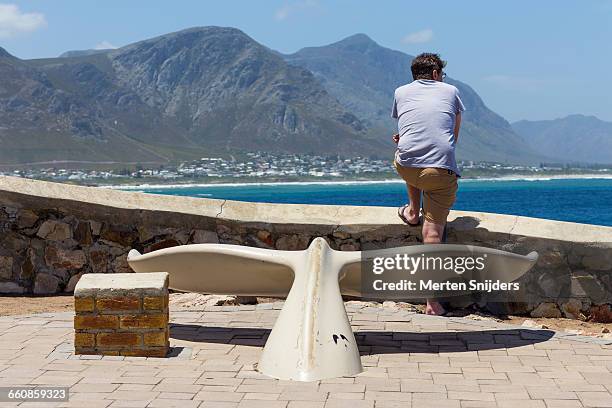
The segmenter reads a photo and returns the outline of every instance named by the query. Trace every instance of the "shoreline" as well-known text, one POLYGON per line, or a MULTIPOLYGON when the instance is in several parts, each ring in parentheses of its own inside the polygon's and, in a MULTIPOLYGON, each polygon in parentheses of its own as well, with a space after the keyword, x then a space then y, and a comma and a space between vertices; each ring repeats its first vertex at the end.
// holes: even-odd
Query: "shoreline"
MULTIPOLYGON (((356 185, 379 184, 402 184, 405 182, 398 177, 393 179, 367 180, 348 180, 336 181, 332 180, 310 181, 281 181, 245 182, 197 183, 151 184, 146 183, 134 185, 135 184, 101 185, 95 187, 99 188, 126 190, 159 189, 198 188, 231 187, 292 185, 296 186, 305 185, 356 185)), ((562 175, 509 175, 494 177, 459 178, 459 182, 498 181, 540 181, 582 179, 612 179, 612 174, 566 174, 562 175)))

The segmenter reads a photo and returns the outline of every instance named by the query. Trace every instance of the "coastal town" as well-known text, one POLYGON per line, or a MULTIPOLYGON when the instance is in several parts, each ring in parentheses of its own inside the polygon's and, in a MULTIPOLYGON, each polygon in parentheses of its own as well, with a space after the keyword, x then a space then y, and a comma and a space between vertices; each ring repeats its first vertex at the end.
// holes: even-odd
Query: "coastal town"
MULTIPOLYGON (((344 158, 337 156, 299 155, 290 154, 282 155, 274 155, 263 152, 246 153, 244 159, 213 157, 205 157, 189 162, 182 162, 176 165, 160 165, 148 167, 143 165, 111 169, 83 169, 63 167, 58 164, 48 167, 20 169, 0 170, 0 175, 83 184, 141 184, 150 182, 175 183, 198 181, 214 183, 214 182, 276 180, 302 180, 377 179, 393 176, 395 172, 390 161, 363 157, 344 158)), ((483 177, 498 177, 508 175, 612 174, 612 168, 601 166, 578 167, 561 164, 519 165, 488 162, 460 161, 459 166, 462 170, 463 176, 468 178, 483 177)))

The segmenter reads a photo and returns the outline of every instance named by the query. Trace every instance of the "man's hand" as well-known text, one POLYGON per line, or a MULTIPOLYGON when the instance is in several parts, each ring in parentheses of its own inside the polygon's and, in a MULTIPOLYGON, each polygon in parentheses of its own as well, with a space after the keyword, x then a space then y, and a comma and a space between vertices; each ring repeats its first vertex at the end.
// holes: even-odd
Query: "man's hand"
POLYGON ((398 144, 400 137, 399 133, 392 135, 392 139, 395 144, 398 144))

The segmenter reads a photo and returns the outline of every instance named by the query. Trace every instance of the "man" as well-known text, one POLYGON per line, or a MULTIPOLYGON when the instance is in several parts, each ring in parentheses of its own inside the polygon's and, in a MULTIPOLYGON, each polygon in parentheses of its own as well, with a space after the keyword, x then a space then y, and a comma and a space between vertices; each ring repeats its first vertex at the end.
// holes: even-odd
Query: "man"
MULTIPOLYGON (((397 144, 394 165, 399 175, 405 180, 408 189, 409 203, 398 209, 398 215, 405 223, 415 226, 420 224, 421 193, 423 196, 423 224, 422 231, 424 243, 440 243, 443 235, 448 214, 455 201, 459 172, 455 157, 455 147, 458 140, 461 121, 461 114, 465 109, 456 87, 442 82, 446 74, 442 71, 447 64, 436 54, 424 53, 417 56, 412 62, 411 67, 413 82, 395 89, 392 117, 398 119, 398 133, 392 137, 397 144)), ((426 314, 442 315, 446 312, 439 302, 432 300, 427 300, 426 314)))

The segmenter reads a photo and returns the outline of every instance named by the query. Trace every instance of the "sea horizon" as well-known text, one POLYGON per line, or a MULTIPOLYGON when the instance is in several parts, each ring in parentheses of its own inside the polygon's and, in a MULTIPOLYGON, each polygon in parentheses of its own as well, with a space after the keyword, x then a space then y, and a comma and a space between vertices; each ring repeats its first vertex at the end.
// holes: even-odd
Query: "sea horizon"
MULTIPOLYGON (((98 188, 129 190, 137 190, 145 188, 164 189, 202 187, 227 187, 256 186, 301 185, 349 185, 372 184, 394 184, 392 183, 404 184, 404 181, 398 176, 397 178, 389 179, 357 180, 323 180, 293 181, 254 181, 250 182, 240 181, 236 182, 202 183, 162 183, 154 184, 150 183, 134 184, 120 184, 102 185, 94 186, 98 188)), ((566 175, 550 175, 544 176, 532 175, 508 175, 496 177, 460 177, 458 183, 468 182, 491 181, 532 181, 596 179, 612 179, 612 174, 568 174, 566 175)))
MULTIPOLYGON (((585 175, 524 176, 460 179, 454 210, 484 212, 522 216, 595 225, 612 226, 612 175, 585 175)), ((398 178, 378 180, 309 181, 232 183, 144 184, 112 187, 118 190, 155 194, 263 203, 398 207, 407 202, 407 193, 403 180, 398 178)))

